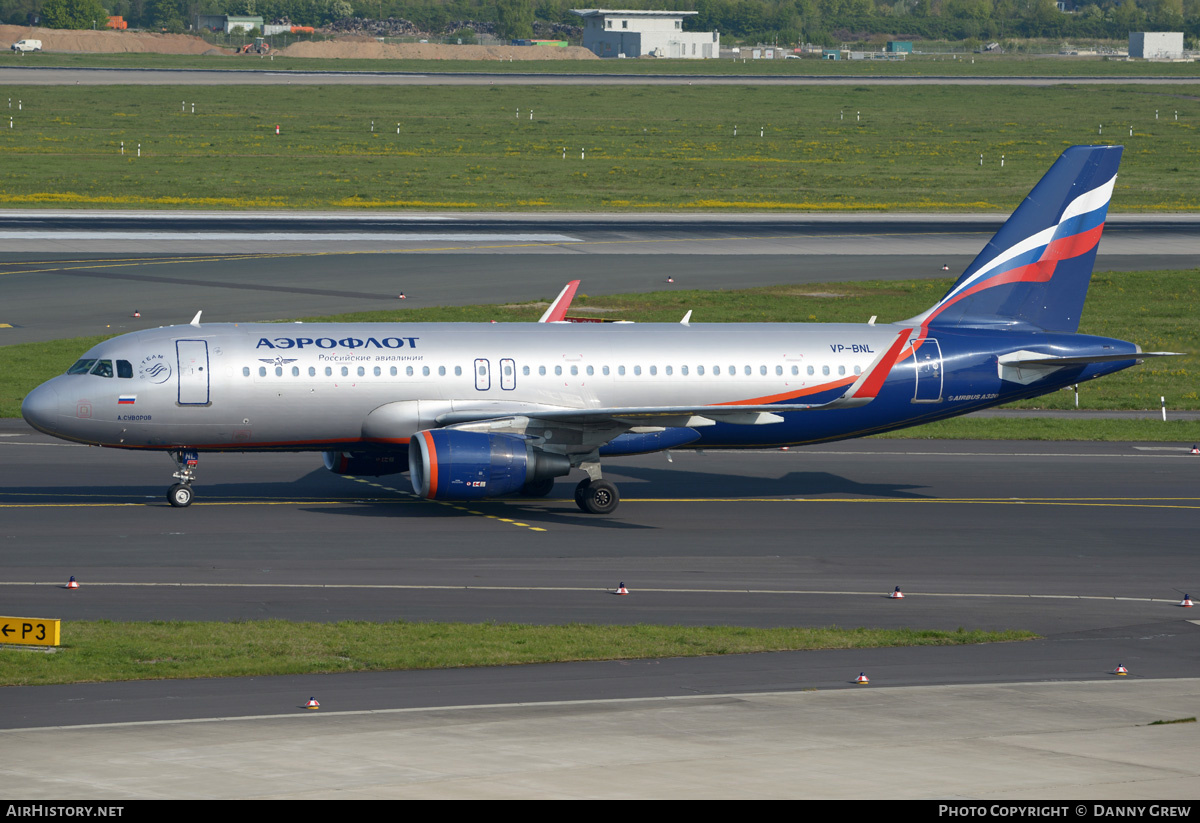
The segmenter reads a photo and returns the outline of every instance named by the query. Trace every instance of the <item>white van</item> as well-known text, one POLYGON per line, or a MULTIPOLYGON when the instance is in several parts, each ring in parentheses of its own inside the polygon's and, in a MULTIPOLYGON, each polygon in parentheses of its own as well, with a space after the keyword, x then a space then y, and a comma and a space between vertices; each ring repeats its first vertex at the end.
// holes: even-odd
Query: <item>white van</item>
POLYGON ((11 50, 23 52, 38 52, 42 51, 42 41, 33 39, 23 39, 11 45, 11 50))

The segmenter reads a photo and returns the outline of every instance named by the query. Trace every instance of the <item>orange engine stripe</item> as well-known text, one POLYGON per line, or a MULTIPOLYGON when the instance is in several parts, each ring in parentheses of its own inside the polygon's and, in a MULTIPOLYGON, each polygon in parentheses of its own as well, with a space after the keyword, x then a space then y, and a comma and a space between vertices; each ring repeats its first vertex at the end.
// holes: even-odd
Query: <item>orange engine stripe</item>
POLYGON ((438 482, 438 464, 435 446, 430 432, 426 431, 421 433, 427 448, 426 470, 428 478, 428 490, 427 498, 433 499, 436 495, 438 482))

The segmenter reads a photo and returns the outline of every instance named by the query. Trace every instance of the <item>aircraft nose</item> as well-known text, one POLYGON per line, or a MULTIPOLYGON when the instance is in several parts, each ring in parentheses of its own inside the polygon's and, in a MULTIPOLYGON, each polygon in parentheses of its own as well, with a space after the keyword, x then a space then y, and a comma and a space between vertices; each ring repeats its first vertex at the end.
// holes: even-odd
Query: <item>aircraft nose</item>
POLYGON ((43 432, 53 434, 57 426, 59 409, 59 397, 56 389, 48 384, 42 384, 27 395, 22 404, 22 414, 25 420, 36 429, 43 432))

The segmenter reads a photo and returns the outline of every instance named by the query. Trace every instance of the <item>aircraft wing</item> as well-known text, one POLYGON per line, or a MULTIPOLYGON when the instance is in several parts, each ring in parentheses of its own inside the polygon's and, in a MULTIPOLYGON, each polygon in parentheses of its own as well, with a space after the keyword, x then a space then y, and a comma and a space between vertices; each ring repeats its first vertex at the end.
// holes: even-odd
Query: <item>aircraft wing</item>
POLYGON ((532 420, 543 426, 550 423, 586 428, 591 427, 607 430, 619 430, 640 427, 688 427, 709 426, 719 422, 740 425, 760 425, 781 422, 780 413, 853 408, 865 405, 875 398, 907 344, 913 328, 904 328, 898 334, 889 348, 879 355, 840 397, 824 403, 750 405, 746 404, 608 407, 590 408, 539 407, 527 403, 507 411, 493 404, 477 408, 461 408, 439 415, 436 419, 440 426, 463 428, 485 424, 494 431, 504 427, 506 421, 520 420, 523 428, 532 420))

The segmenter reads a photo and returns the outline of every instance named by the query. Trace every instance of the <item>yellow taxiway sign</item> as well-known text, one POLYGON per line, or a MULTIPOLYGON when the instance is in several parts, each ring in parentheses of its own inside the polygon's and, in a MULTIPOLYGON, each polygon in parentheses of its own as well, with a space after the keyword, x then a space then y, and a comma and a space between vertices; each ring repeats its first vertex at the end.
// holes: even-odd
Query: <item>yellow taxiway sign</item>
POLYGON ((13 644, 58 646, 60 642, 60 620, 56 619, 26 618, 20 617, 0 617, 0 644, 13 644))

